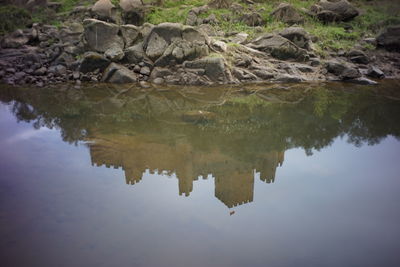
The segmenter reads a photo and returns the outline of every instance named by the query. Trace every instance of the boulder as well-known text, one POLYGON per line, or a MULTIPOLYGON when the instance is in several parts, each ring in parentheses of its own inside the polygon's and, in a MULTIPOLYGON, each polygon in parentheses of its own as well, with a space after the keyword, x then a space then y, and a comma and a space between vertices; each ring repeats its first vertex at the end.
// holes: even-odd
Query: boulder
POLYGON ((182 31, 183 25, 178 23, 161 23, 153 28, 147 37, 144 42, 144 48, 147 55, 150 59, 155 60, 159 58, 173 41, 182 39, 182 31))
POLYGON ((164 66, 170 65, 174 66, 174 65, 183 63, 184 61, 197 59, 196 58, 205 56, 209 54, 209 50, 207 45, 203 43, 204 44, 194 42, 190 42, 185 40, 178 40, 180 41, 175 41, 166 49, 161 57, 155 62, 155 66, 166 67, 164 66))
POLYGON ((359 50, 352 50, 347 53, 347 57, 354 63, 363 64, 367 64, 369 63, 369 59, 368 57, 363 51, 359 50))
POLYGON ((133 64, 138 64, 146 59, 147 59, 147 57, 144 51, 143 46, 143 42, 140 42, 135 45, 127 48, 124 52, 125 52, 125 60, 130 63, 133 64))
POLYGON ((268 35, 263 35, 257 38, 251 42, 248 46, 261 51, 270 53, 274 57, 283 60, 291 59, 295 59, 301 61, 308 59, 308 55, 306 50, 299 47, 289 40, 279 35, 267 34, 268 35))
POLYGON ((102 55, 98 53, 94 52, 88 52, 84 54, 80 64, 79 71, 83 73, 92 72, 98 69, 102 72, 110 63, 110 61, 102 55))
POLYGON ((104 71, 102 80, 103 82, 118 83, 132 83, 137 81, 138 79, 138 75, 132 71, 125 67, 121 65, 115 63, 111 63, 104 71))
POLYGON ((191 69, 203 69, 204 71, 204 75, 208 77, 211 81, 216 82, 225 82, 229 81, 229 76, 225 67, 225 62, 223 58, 221 57, 204 57, 206 58, 199 59, 192 61, 187 61, 183 63, 184 68, 191 69))
POLYGON ((120 27, 115 24, 109 23, 95 19, 85 19, 83 23, 84 29, 84 38, 86 45, 90 50, 100 52, 105 52, 110 48, 116 46, 122 49, 124 48, 124 42, 121 36, 119 36, 120 27))
POLYGON ((246 25, 254 27, 255 26, 261 26, 265 24, 265 22, 262 17, 260 13, 256 12, 249 12, 251 13, 246 13, 241 16, 240 21, 246 24, 246 25))
POLYGON ((385 49, 389 51, 393 51, 400 52, 400 25, 396 25, 394 26, 390 26, 385 29, 377 38, 377 46, 385 49))
POLYGON ((320 0, 319 2, 311 7, 311 12, 315 14, 318 19, 326 23, 332 22, 345 21, 343 22, 349 21, 359 15, 359 11, 351 4, 347 0, 331 1, 324 0, 320 0))
POLYGON ((140 30, 140 28, 134 25, 128 25, 130 24, 126 25, 122 25, 120 28, 123 39, 124 39, 125 47, 129 47, 135 44, 136 41, 140 39, 141 35, 140 30))
POLYGON ((311 48, 311 39, 308 33, 301 27, 288 27, 290 28, 286 28, 279 33, 282 37, 284 37, 292 42, 299 47, 308 50, 312 49, 311 48))
POLYGON ((291 25, 292 24, 300 24, 304 23, 304 19, 302 15, 291 5, 287 3, 281 3, 271 14, 271 16, 275 18, 275 19, 291 25))
POLYGON ((105 57, 114 62, 122 60, 124 58, 124 54, 123 50, 119 47, 117 46, 113 46, 105 51, 104 56, 105 54, 105 57))
POLYGON ((115 15, 115 7, 111 2, 110 0, 98 0, 93 6, 91 9, 91 11, 96 17, 97 18, 101 20, 110 21, 116 22, 115 15))
POLYGON ((1 41, 1 47, 6 48, 19 48, 24 45, 28 43, 30 38, 29 37, 29 36, 25 34, 22 30, 17 30, 12 33, 8 35, 5 36, 1 41))
POLYGON ((234 35, 229 39, 230 41, 230 42, 234 43, 241 44, 245 43, 248 37, 248 34, 244 32, 240 32, 234 35))
POLYGON ((125 23, 125 24, 142 25, 144 21, 145 12, 143 2, 140 0, 120 0, 119 4, 122 10, 123 19, 125 23))
POLYGON ((280 74, 274 79, 278 82, 287 83, 294 83, 301 82, 302 80, 302 78, 298 76, 294 75, 286 74, 280 74))
POLYGON ((227 44, 225 42, 218 40, 214 41, 213 40, 212 47, 212 48, 216 50, 217 51, 222 52, 226 52, 227 48, 227 44))
POLYGON ((208 43, 208 37, 201 32, 192 27, 188 26, 184 27, 182 24, 176 23, 162 23, 154 27, 153 27, 149 34, 144 41, 143 46, 146 54, 151 60, 155 61, 162 56, 168 47, 174 42, 183 40, 187 42, 187 43, 191 43, 195 46, 204 47, 205 44, 208 43))
POLYGON ((385 77, 385 75, 382 70, 375 66, 370 66, 368 70, 367 74, 369 77, 381 79, 385 77))
POLYGON ((354 67, 347 63, 338 61, 336 60, 331 60, 326 62, 326 68, 328 72, 333 74, 339 77, 343 80, 349 79, 353 79, 361 77, 361 73, 354 67))

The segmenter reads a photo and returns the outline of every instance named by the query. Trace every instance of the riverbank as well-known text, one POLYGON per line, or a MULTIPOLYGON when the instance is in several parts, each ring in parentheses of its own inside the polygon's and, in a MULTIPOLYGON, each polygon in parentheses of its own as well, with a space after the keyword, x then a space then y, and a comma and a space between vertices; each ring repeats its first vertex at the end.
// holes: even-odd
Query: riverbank
POLYGON ((203 85, 222 84, 235 84, 265 82, 340 81, 374 85, 382 78, 400 78, 400 26, 392 25, 397 23, 389 13, 379 26, 375 20, 382 19, 382 14, 377 12, 372 3, 347 2, 307 1, 300 7, 298 1, 276 2, 273 9, 251 1, 233 3, 227 8, 214 1, 205 6, 201 1, 197 3, 185 2, 172 6, 169 2, 164 2, 165 10, 151 4, 127 0, 115 5, 107 0, 101 0, 90 6, 72 6, 67 9, 65 3, 58 4, 42 1, 44 5, 53 10, 58 22, 57 26, 34 22, 27 28, 6 34, 2 37, 0 55, 0 77, 4 83, 15 85, 32 84, 40 87, 55 83, 74 82, 78 87, 82 82, 139 83, 145 88, 153 84, 203 85), (174 9, 177 16, 171 16, 174 9), (148 22, 162 22, 155 25, 148 22))

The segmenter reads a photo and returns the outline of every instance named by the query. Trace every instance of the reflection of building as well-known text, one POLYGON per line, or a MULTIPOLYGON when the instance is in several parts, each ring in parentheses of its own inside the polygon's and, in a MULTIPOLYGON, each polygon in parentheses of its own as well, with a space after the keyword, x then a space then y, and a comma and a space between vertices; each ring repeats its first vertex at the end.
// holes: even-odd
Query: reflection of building
POLYGON ((196 151, 189 142, 182 141, 178 143, 172 144, 152 141, 145 137, 114 135, 107 135, 106 138, 102 136, 96 137, 94 143, 90 145, 91 163, 99 166, 103 165, 116 168, 120 167, 124 170, 127 184, 134 184, 140 182, 143 174, 147 169, 152 170, 165 171, 170 174, 175 173, 179 183, 179 194, 188 196, 193 189, 193 183, 201 174, 204 178, 211 173, 215 178, 215 196, 229 208, 253 201, 254 181, 254 172, 260 172, 260 179, 268 183, 274 182, 276 167, 282 165, 284 157, 284 152, 273 152, 259 153, 247 161, 239 160, 232 156, 224 154, 218 149, 210 151, 196 151))

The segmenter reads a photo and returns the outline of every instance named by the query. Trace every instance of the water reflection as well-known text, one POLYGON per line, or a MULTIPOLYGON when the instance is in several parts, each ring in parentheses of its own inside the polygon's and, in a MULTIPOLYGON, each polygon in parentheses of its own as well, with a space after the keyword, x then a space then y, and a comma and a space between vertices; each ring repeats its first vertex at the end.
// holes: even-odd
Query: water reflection
POLYGON ((112 87, 104 85, 83 89, 77 89, 65 87, 53 89, 4 88, 0 90, 0 101, 12 104, 12 111, 18 120, 32 122, 35 129, 44 127, 60 129, 63 140, 72 143, 83 141, 87 143, 93 165, 124 169, 126 182, 132 185, 140 182, 146 170, 175 176, 179 181, 179 194, 189 196, 193 189, 194 181, 212 176, 215 184, 215 196, 229 208, 254 201, 254 178, 259 176, 262 181, 269 183, 274 182, 277 167, 283 165, 285 150, 300 147, 308 154, 328 146, 339 136, 346 136, 349 142, 357 146, 364 144, 376 144, 389 135, 400 137, 400 113, 398 81, 391 81, 379 87, 367 88, 339 84, 315 85, 311 84, 290 86, 276 85, 256 85, 244 88, 167 88, 147 90, 127 87, 112 87))

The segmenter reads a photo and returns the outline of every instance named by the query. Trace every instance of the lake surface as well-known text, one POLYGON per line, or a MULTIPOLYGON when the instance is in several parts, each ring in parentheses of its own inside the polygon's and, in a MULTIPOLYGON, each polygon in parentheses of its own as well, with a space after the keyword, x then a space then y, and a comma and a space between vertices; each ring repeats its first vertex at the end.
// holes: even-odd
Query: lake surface
POLYGON ((143 89, 128 86, 92 85, 84 89, 66 85, 48 89, 0 87, 0 265, 5 267, 32 266, 250 266, 335 266, 394 266, 400 265, 400 81, 388 81, 376 87, 368 87, 345 84, 257 85, 227 88, 178 88, 170 87, 143 89))

